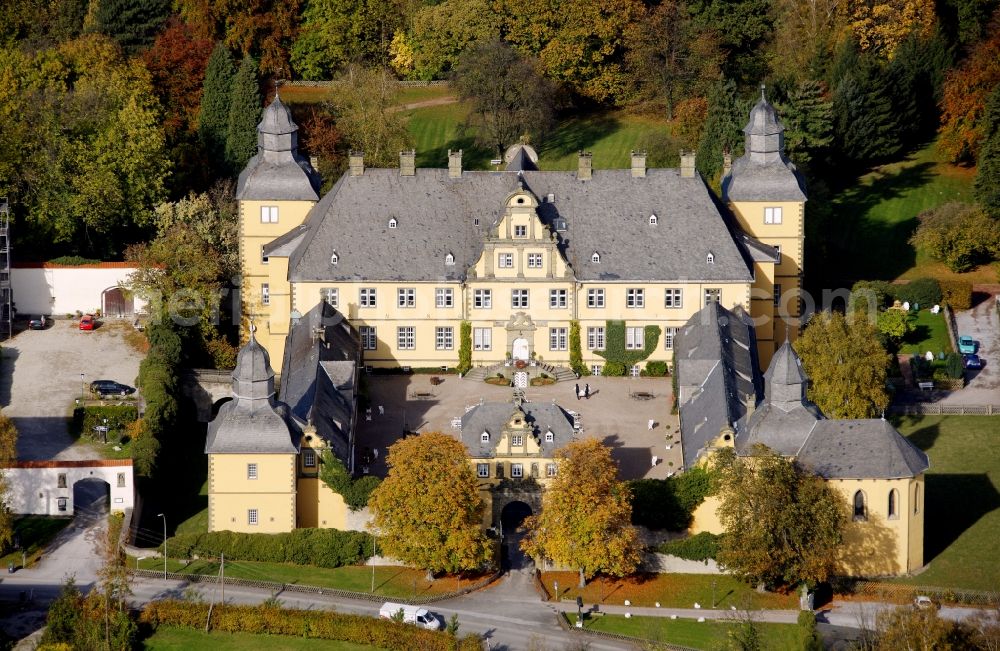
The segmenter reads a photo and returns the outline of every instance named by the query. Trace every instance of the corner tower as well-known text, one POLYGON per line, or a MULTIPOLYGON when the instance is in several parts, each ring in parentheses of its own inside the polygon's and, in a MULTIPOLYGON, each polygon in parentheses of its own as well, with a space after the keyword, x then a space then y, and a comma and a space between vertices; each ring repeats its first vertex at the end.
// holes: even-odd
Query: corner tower
POLYGON ((277 359, 282 359, 283 344, 288 331, 292 308, 286 258, 269 259, 264 248, 274 240, 301 225, 319 198, 319 177, 307 161, 297 151, 297 128, 290 111, 277 96, 266 108, 258 128, 258 149, 239 176, 237 189, 240 223, 240 253, 243 272, 241 292, 243 316, 260 323, 263 331, 257 334, 264 347, 277 359))
POLYGON ((754 261, 755 280, 753 287, 750 313, 755 318, 765 317, 757 328, 758 349, 761 363, 766 368, 781 338, 792 342, 797 337, 800 326, 804 236, 804 207, 807 199, 803 179, 784 153, 784 129, 773 106, 768 102, 762 84, 760 101, 753 107, 745 130, 745 154, 733 163, 732 168, 722 179, 722 199, 728 204, 740 227, 747 235, 779 250, 775 263, 754 261))

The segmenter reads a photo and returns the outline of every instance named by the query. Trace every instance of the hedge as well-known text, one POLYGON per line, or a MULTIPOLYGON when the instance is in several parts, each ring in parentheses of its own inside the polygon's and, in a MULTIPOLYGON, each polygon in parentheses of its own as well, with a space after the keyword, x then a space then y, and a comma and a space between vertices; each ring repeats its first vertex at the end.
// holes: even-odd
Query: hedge
POLYGON ((83 406, 74 408, 72 420, 72 431, 80 435, 85 435, 95 438, 100 438, 95 428, 106 424, 112 437, 124 434, 126 426, 138 419, 138 410, 135 404, 123 405, 83 406))
POLYGON ((943 302, 948 304, 954 310, 966 310, 971 308, 973 287, 970 282, 962 280, 941 280, 939 283, 941 289, 943 302))
POLYGON ((706 532, 702 532, 689 537, 661 543, 656 549, 661 553, 693 561, 704 561, 710 559, 715 559, 718 552, 721 536, 706 532))
MULTIPOLYGON (((227 632, 238 632, 259 635, 283 635, 308 638, 346 641, 393 651, 409 651, 413 649, 424 651, 478 651, 482 648, 479 636, 471 634, 457 640, 445 631, 433 631, 384 619, 326 611, 285 609, 269 604, 250 606, 224 604, 212 607, 211 630, 227 632)), ((161 600, 148 603, 139 615, 140 622, 155 628, 159 626, 177 626, 204 630, 209 613, 210 604, 175 600, 161 600)))
POLYGON ((927 308, 940 303, 942 299, 942 289, 938 281, 932 278, 918 278, 904 285, 898 286, 895 293, 895 298, 901 301, 927 308))
POLYGON ((710 488, 710 475, 703 467, 695 467, 677 476, 661 479, 641 479, 628 482, 632 493, 632 523, 654 529, 664 529, 674 531, 683 531, 690 526, 694 510, 702 503, 710 488))
POLYGON ((302 528, 283 533, 271 534, 252 534, 227 531, 220 531, 177 535, 166 541, 169 556, 178 558, 207 557, 217 557, 224 553, 226 557, 236 561, 290 563, 328 568, 333 568, 360 563, 369 557, 372 551, 372 539, 369 533, 320 528, 302 528))

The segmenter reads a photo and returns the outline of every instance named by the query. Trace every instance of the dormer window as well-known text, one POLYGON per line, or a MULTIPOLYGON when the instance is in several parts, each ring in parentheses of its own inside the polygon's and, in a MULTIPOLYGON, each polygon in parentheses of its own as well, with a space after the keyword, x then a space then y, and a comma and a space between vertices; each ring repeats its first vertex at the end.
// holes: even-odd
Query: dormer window
POLYGON ((448 253, 445 257, 445 264, 448 265, 454 265, 455 263, 455 257, 452 253, 448 253))
POLYGON ((339 255, 334 251, 331 256, 330 261, 331 265, 337 265, 339 262, 339 255))
POLYGON ((595 251, 592 255, 591 259, 592 263, 600 263, 601 259, 601 257, 599 253, 595 251))
POLYGON ((657 225, 658 221, 658 218, 656 214, 651 214, 648 219, 649 225, 657 225))
POLYGON ((485 443, 489 442, 490 438, 490 434, 486 431, 483 431, 481 435, 481 442, 485 443))
POLYGON ((398 225, 398 221, 395 217, 391 217, 388 223, 388 227, 391 229, 396 229, 398 225))
POLYGON ((555 228, 557 232, 565 232, 567 229, 567 224, 566 220, 562 219, 555 219, 555 228))
POLYGON ((551 430, 547 430, 545 433, 545 441, 548 442, 553 442, 554 440, 554 434, 551 430))
POLYGON ((711 252, 709 252, 706 257, 706 262, 709 264, 714 264, 715 260, 715 255, 711 252))

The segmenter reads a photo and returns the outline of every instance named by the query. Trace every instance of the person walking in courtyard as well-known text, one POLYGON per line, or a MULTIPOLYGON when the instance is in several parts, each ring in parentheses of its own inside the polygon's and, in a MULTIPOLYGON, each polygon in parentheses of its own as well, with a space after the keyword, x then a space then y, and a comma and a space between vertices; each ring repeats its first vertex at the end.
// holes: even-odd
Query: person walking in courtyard
POLYGON ((589 384, 590 383, 586 383, 585 385, 584 392, 584 397, 589 400, 590 393, 589 384))
POLYGON ((579 384, 575 384, 574 392, 575 394, 576 399, 579 400, 580 398, 580 389, 579 384))

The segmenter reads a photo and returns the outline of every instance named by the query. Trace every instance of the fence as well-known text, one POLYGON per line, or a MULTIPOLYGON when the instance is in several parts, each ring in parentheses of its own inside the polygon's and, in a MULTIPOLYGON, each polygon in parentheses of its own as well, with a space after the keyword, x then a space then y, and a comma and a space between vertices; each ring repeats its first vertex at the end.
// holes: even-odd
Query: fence
POLYGON ((942 307, 944 313, 945 321, 950 341, 954 351, 958 351, 957 330, 957 325, 953 311, 946 303, 942 307))
POLYGON ((909 603, 919 595, 927 595, 938 602, 979 606, 991 606, 1000 605, 1000 592, 992 591, 982 591, 926 586, 916 586, 878 581, 857 581, 851 588, 851 594, 881 601, 905 603, 909 603))
POLYGON ((914 404, 901 404, 891 405, 888 409, 889 413, 899 415, 973 415, 1000 416, 1000 405, 971 405, 928 403, 916 403, 914 404))

